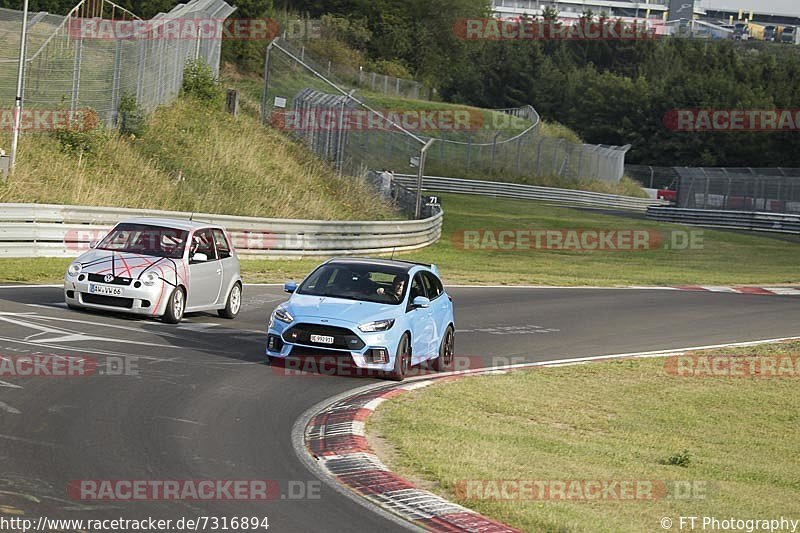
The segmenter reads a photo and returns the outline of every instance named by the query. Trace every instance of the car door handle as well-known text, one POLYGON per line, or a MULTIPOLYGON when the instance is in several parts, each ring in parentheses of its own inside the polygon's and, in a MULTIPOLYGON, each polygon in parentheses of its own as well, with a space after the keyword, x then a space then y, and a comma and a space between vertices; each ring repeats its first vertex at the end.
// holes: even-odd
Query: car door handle
POLYGON ((221 269, 217 269, 216 272, 217 274, 221 274, 222 272, 222 270, 221 269))

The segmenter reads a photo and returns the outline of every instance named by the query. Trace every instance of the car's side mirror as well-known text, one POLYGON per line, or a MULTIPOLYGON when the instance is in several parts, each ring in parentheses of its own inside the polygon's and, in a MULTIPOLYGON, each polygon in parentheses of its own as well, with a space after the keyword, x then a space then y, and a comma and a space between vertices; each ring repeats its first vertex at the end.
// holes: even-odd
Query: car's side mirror
POLYGON ((90 249, 94 249, 98 246, 100 241, 98 240, 92 240, 91 242, 90 240, 89 247, 90 249))
POLYGON ((192 255, 191 260, 192 263, 199 263, 206 262, 208 261, 208 257, 205 253, 199 252, 197 252, 192 255))
POLYGON ((297 283, 293 281, 286 281, 284 285, 284 291, 288 293, 293 293, 296 291, 297 287, 297 283))
POLYGON ((426 297, 422 296, 418 296, 413 299, 412 306, 416 308, 428 308, 430 305, 430 300, 426 297))

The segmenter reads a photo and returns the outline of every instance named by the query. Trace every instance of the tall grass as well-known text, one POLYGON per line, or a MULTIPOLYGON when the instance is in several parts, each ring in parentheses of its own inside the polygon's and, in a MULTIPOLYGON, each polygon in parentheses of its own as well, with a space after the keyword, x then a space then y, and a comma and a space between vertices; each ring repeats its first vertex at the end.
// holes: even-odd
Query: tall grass
MULTIPOLYGON (((144 134, 139 137, 120 137, 114 132, 98 131, 89 153, 69 151, 51 134, 30 134, 22 136, 16 174, 5 184, 0 185, 0 202, 24 202, 150 208, 284 218, 305 218, 330 220, 399 218, 399 214, 380 200, 369 186, 356 178, 340 177, 303 147, 274 131, 261 127, 256 118, 244 113, 235 118, 214 106, 208 106, 189 98, 182 98, 170 105, 159 109, 150 117, 144 134)), ((8 133, 0 133, 0 146, 10 145, 8 133)))

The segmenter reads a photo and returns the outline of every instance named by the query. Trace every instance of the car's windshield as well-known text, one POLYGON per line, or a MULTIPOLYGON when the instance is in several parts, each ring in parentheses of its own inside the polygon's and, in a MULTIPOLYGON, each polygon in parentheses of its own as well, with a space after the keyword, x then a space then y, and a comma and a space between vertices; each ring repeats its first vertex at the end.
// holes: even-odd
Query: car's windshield
POLYGON ((118 225, 98 244, 97 249, 132 253, 177 259, 182 258, 188 235, 188 231, 171 228, 145 224, 123 223, 118 225))
POLYGON ((324 296, 379 303, 392 304, 396 305, 404 300, 408 284, 408 274, 404 269, 390 266, 353 264, 327 264, 320 267, 311 274, 298 288, 297 293, 307 295, 324 296))

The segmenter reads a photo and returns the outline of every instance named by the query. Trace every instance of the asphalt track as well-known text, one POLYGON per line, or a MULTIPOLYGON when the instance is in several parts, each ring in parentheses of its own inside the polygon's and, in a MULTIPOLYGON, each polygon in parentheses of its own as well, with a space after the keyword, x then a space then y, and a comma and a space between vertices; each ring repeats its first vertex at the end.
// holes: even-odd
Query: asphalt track
MULTIPOLYGON (((263 363, 266 321, 275 305, 286 298, 278 286, 246 286, 241 316, 231 322, 210 314, 193 314, 177 327, 155 321, 66 310, 59 287, 0 288, 0 357, 35 353, 95 357, 102 371, 91 377, 0 377, 0 517, 114 519, 268 516, 271 531, 401 531, 404 527, 367 510, 316 479, 296 456, 291 439, 292 425, 308 408, 328 398, 378 379, 284 374, 263 363), (318 487, 319 497, 267 501, 76 501, 67 495, 68 482, 85 479, 106 480, 277 479, 284 497, 292 487, 318 487)), ((800 303, 798 297, 653 290, 474 288, 450 288, 457 314, 456 358, 473 366, 528 362, 749 341, 800 335, 797 319, 800 303)))

